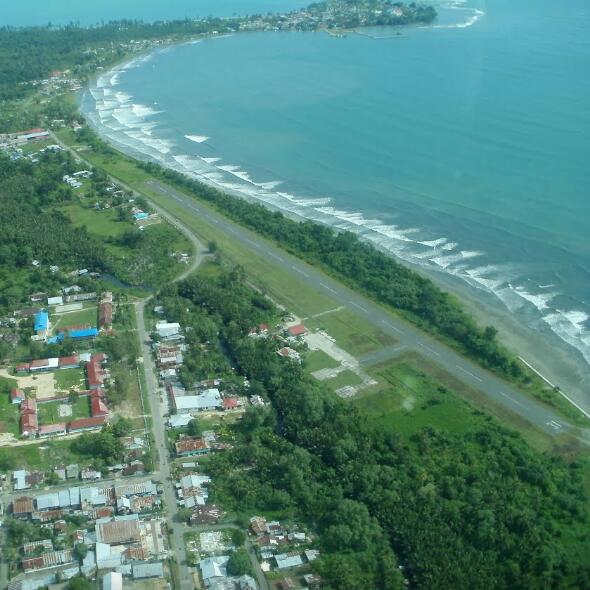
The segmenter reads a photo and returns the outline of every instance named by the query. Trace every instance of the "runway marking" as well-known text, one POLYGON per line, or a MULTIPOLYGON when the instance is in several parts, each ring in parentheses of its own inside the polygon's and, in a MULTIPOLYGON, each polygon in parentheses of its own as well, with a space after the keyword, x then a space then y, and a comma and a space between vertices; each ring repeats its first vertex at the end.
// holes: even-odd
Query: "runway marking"
POLYGON ((560 430, 562 427, 562 425, 558 422, 554 420, 549 420, 551 421, 546 422, 546 425, 550 426, 555 430, 560 430))
POLYGON ((334 289, 323 283, 320 283, 320 285, 329 291, 334 294, 338 294, 337 293, 334 289))
POLYGON ((419 346, 423 348, 436 356, 440 356, 440 353, 439 353, 430 347, 422 343, 419 343, 419 346))
POLYGON ((477 376, 468 370, 464 368, 459 365, 456 365, 457 368, 462 371, 466 374, 477 380, 478 382, 482 382, 482 379, 477 376))
POLYGON ((268 255, 277 260, 281 262, 285 262, 284 261, 281 257, 277 255, 272 252, 268 252, 268 255))
POLYGON ((524 408, 526 407, 524 404, 510 396, 510 395, 504 392, 500 392, 500 396, 501 395, 509 400, 516 405, 520 407, 524 408))
POLYGON ((245 238, 245 241, 252 245, 257 246, 258 246, 256 242, 249 238, 245 238))
POLYGON ((360 309, 364 312, 367 313, 369 313, 368 310, 359 304, 351 301, 350 303, 356 307, 360 309))
POLYGON ((309 277, 309 274, 302 270, 296 267, 292 266, 293 269, 300 274, 306 277, 309 277))
POLYGON ((381 320, 381 323, 385 325, 391 329, 397 332, 397 333, 404 334, 404 332, 391 323, 384 320, 381 320))

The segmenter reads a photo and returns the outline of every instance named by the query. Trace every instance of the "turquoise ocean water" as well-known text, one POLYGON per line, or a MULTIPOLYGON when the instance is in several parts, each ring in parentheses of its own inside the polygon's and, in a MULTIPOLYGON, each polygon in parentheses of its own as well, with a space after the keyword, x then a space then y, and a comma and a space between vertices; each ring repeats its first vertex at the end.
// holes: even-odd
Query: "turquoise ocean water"
POLYGON ((73 22, 89 25, 123 19, 135 19, 147 21, 174 19, 189 17, 206 17, 211 15, 222 17, 289 10, 306 4, 291 0, 94 0, 21 0, 15 3, 4 0, 0 4, 0 26, 43 26, 47 24, 65 24, 73 22))
POLYGON ((572 0, 566 5, 545 0, 495 0, 486 4, 443 4, 439 21, 432 27, 403 30, 401 36, 388 29, 336 38, 320 33, 256 33, 213 39, 160 51, 101 77, 81 102, 90 119, 105 136, 124 149, 292 213, 357 232, 385 250, 432 273, 443 274, 508 312, 566 352, 587 376, 590 359, 590 43, 590 8, 586 0, 572 0))

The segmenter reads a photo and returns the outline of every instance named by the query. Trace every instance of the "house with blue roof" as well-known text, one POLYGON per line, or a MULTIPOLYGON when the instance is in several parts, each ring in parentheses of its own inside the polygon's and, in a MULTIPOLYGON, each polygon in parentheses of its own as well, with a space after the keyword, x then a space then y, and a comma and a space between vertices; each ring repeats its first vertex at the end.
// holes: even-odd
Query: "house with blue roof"
POLYGON ((73 330, 69 331, 69 337, 73 339, 78 339, 93 338, 98 336, 98 330, 95 326, 94 328, 83 329, 77 330, 73 330))
POLYGON ((47 335, 49 328, 49 313, 45 310, 41 310, 35 314, 34 319, 34 329, 36 336, 43 339, 47 337, 47 335))

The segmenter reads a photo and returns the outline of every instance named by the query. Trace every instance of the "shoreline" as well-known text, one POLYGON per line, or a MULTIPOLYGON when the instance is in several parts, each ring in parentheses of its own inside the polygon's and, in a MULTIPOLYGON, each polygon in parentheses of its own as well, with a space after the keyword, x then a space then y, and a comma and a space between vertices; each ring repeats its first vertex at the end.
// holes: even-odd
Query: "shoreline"
MULTIPOLYGON (((590 381, 590 372, 584 370, 584 360, 575 358, 567 349, 573 346, 565 342, 556 343, 560 337, 553 332, 545 334, 526 325, 518 316, 503 308, 500 300, 496 301, 494 295, 467 283, 460 278, 433 268, 425 268, 398 256, 390 250, 359 234, 360 239, 366 239, 375 247, 401 263, 434 281, 440 288, 456 296, 468 311, 483 325, 492 324, 499 330, 500 342, 537 368, 553 382, 585 407, 590 407, 587 391, 590 381)), ((333 224, 316 219, 253 196, 226 182, 217 182, 210 171, 206 174, 193 170, 182 170, 182 165, 172 165, 163 157, 159 158, 105 134, 102 125, 96 123, 90 115, 99 113, 101 109, 83 110, 84 99, 89 93, 96 104, 97 99, 92 93, 92 85, 103 76, 111 77, 122 72, 137 60, 147 59, 161 51, 171 47, 197 43, 208 38, 222 38, 229 35, 216 37, 205 35, 195 39, 159 47, 127 59, 94 77, 91 84, 79 93, 78 105, 85 118, 102 138, 124 154, 140 160, 151 161, 185 174, 230 195, 263 205, 272 210, 279 211, 288 217, 301 221, 310 221, 334 228, 333 224)), ((235 175, 241 182, 259 190, 261 186, 239 170, 235 175)), ((206 159, 192 155, 192 157, 206 161, 206 159)))

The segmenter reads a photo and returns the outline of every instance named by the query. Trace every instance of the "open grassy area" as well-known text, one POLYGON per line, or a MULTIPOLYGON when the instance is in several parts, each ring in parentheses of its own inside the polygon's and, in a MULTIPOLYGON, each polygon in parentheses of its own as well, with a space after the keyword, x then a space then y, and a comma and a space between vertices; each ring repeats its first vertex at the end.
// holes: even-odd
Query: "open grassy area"
POLYGON ((320 317, 306 320, 306 325, 310 328, 317 328, 325 330, 333 338, 339 346, 354 356, 358 356, 374 352, 382 348, 396 343, 395 339, 367 322, 351 311, 343 309, 332 313, 325 314, 320 317))
POLYGON ((65 390, 69 390, 72 388, 85 388, 85 377, 84 370, 80 368, 72 368, 70 369, 61 369, 54 372, 53 374, 56 384, 56 389, 65 390))
POLYGON ((20 433, 20 420, 19 405, 13 404, 11 403, 10 394, 10 390, 16 387, 17 381, 10 379, 0 378, 0 433, 9 433, 18 436, 20 433))
POLYGON ((570 435, 565 435, 555 438, 545 434, 517 415, 492 402, 489 398, 448 373, 440 366, 427 360, 417 353, 407 353, 396 360, 373 367, 370 371, 371 376, 378 381, 377 385, 363 391, 354 398, 352 402, 366 408, 374 419, 388 423, 390 427, 395 426, 400 434, 408 434, 423 426, 433 426, 449 432, 464 432, 477 424, 481 425, 493 416, 509 427, 519 432, 532 446, 541 451, 553 451, 565 457, 578 456, 583 449, 580 442, 570 435))
POLYGON ((87 466, 91 464, 92 460, 81 456, 75 453, 71 449, 72 440, 49 439, 38 444, 27 444, 16 447, 0 447, 0 465, 7 470, 12 469, 25 468, 33 470, 48 471, 59 465, 77 463, 81 466, 87 466))
POLYGON ((321 350, 316 350, 308 353, 305 357, 305 367, 310 373, 321 369, 338 367, 340 363, 321 350))
POLYGON ((116 209, 98 210, 93 207, 86 207, 78 202, 60 208, 72 221, 77 226, 86 226, 89 232, 103 237, 120 235, 132 228, 133 224, 128 221, 119 221, 116 209))
POLYGON ((44 425, 70 421, 72 420, 90 417, 90 397, 78 397, 72 405, 72 416, 60 417, 58 410, 60 405, 68 402, 57 401, 40 404, 38 404, 38 417, 39 423, 44 425))
POLYGON ((357 374, 349 370, 345 370, 341 372, 335 377, 322 382, 327 385, 333 389, 336 390, 342 387, 358 385, 362 383, 362 381, 357 374))
POLYGON ((85 325, 87 324, 93 327, 97 326, 98 320, 98 312, 96 304, 94 304, 83 309, 71 312, 60 314, 56 314, 52 315, 52 323, 54 332, 59 328, 63 328, 68 326, 81 325, 85 325))
POLYGON ((408 437, 415 432, 427 426, 449 432, 462 434, 483 425, 486 419, 482 412, 475 410, 466 402, 433 379, 427 374, 416 369, 406 362, 402 362, 384 367, 377 372, 384 382, 379 391, 358 398, 355 402, 371 415, 372 419, 390 430, 408 437))

